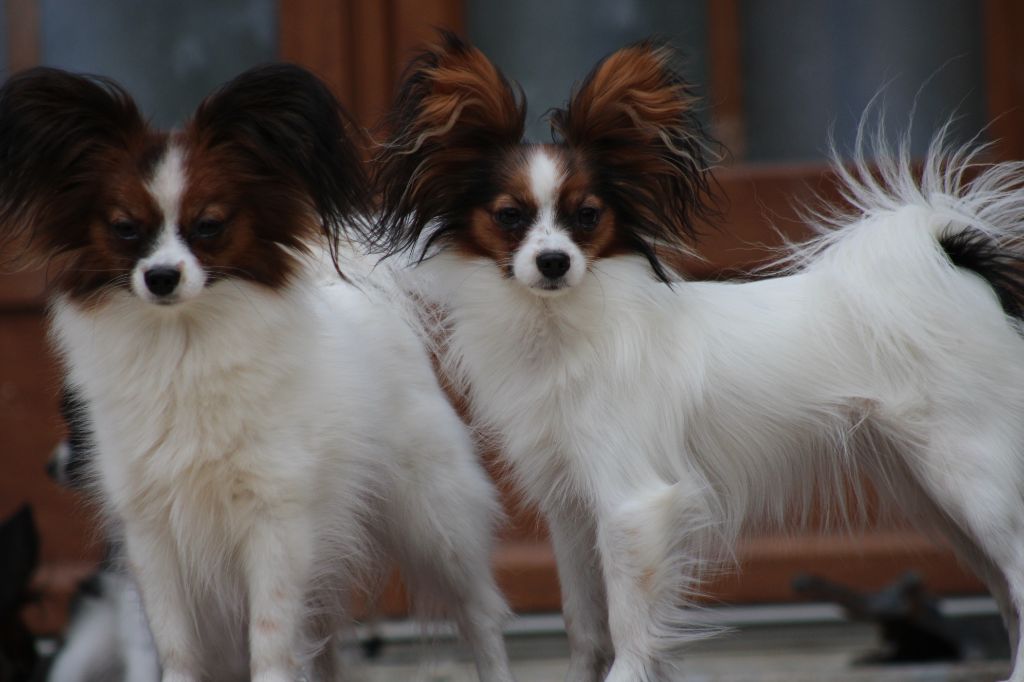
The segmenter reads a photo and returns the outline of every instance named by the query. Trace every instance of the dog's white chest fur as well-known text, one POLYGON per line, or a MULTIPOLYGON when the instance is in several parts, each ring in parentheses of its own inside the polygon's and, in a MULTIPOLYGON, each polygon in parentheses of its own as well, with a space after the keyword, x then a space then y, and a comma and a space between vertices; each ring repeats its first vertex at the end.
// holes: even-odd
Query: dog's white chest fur
POLYGON ((117 511, 146 515, 165 514, 169 524, 191 525, 187 516, 205 517, 210 527, 228 531, 232 521, 245 521, 247 507, 263 499, 272 500, 288 482, 268 477, 258 461, 266 456, 293 457, 295 452, 274 452, 268 424, 277 422, 286 431, 301 432, 303 413, 293 410, 296 376, 304 372, 297 359, 312 359, 314 334, 301 332, 310 322, 299 312, 307 308, 301 300, 287 301, 288 294, 262 294, 253 287, 249 291, 212 297, 213 303, 186 316, 142 304, 126 295, 99 311, 83 312, 62 301, 54 309, 54 329, 71 369, 70 381, 83 391, 91 409, 107 496, 117 511), (296 344, 308 343, 309 349, 295 348, 296 344))

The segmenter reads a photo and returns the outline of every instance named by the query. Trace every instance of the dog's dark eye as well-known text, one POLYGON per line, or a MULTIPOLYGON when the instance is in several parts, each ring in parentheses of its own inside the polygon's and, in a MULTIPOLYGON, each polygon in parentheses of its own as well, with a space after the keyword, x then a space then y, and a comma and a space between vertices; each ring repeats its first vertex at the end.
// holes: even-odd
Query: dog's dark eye
POLYGON ((123 240, 136 240, 141 236, 140 226, 137 222, 127 219, 118 219, 110 222, 110 228, 116 237, 123 240))
POLYGON ((517 227, 521 224, 523 217, 522 212, 519 208, 513 207, 507 207, 498 210, 495 214, 495 220, 502 226, 509 229, 517 227))
POLYGON ((224 221, 212 218, 202 218, 196 224, 192 233, 194 237, 201 239, 210 239, 219 235, 224 229, 226 224, 224 221))
POLYGON ((586 230, 592 229, 596 227, 600 218, 600 210, 593 207, 583 207, 579 209, 577 216, 577 220, 580 227, 586 230))

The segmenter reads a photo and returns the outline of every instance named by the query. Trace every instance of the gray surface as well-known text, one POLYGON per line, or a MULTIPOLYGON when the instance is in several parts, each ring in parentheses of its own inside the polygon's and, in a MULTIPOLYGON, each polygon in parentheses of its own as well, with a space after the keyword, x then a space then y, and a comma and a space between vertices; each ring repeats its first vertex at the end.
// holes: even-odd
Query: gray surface
MULTIPOLYGON (((1006 661, 981 661, 951 665, 937 664, 906 666, 867 666, 855 664, 857 660, 877 648, 875 631, 871 626, 852 624, 780 625, 747 628, 716 639, 695 644, 685 661, 685 682, 901 682, 991 682, 1005 677, 1009 668, 1006 661)), ((450 644, 439 643, 432 646, 422 645, 391 646, 385 649, 382 660, 365 668, 360 679, 370 682, 475 682, 476 678, 472 665, 466 662, 464 650, 452 648, 450 644)), ((512 636, 508 638, 515 673, 521 682, 561 682, 567 668, 567 648, 564 637, 549 635, 542 637, 512 636)))
POLYGON ((625 45, 655 35, 670 39, 686 56, 684 71, 690 80, 700 85, 707 83, 706 3, 702 0, 519 0, 513 3, 502 0, 467 0, 467 34, 510 78, 522 85, 528 99, 528 135, 536 141, 550 141, 550 129, 541 119, 546 110, 564 104, 574 83, 582 79, 600 58, 625 45))
POLYGON ((65 0, 40 0, 41 59, 47 65, 112 77, 123 84, 137 100, 145 114, 161 127, 179 124, 213 88, 252 65, 274 60, 277 52, 277 2, 273 0, 154 0, 94 0, 88 3, 65 0))
MULTIPOLYGON (((986 121, 981 4, 971 0, 745 0, 740 3, 742 54, 747 141, 746 158, 755 161, 792 161, 825 157, 829 130, 833 125, 840 150, 849 151, 861 113, 874 95, 883 89, 890 131, 904 131, 917 97, 913 149, 920 155, 938 125, 954 114, 960 116, 958 140, 976 134, 986 121)), ((551 138, 548 128, 538 119, 549 108, 565 102, 573 82, 581 80, 599 58, 627 44, 650 35, 664 36, 684 51, 689 63, 684 72, 703 94, 709 79, 706 2, 693 0, 467 0, 468 36, 526 91, 530 106, 528 135, 543 142, 551 138)))
POLYGON ((748 83, 744 93, 748 138, 747 156, 753 160, 795 160, 821 157, 827 147, 827 130, 833 125, 840 150, 851 148, 859 118, 873 96, 882 90, 890 130, 901 131, 907 127, 916 97, 917 101, 912 148, 922 155, 934 130, 950 116, 959 114, 959 140, 979 132, 985 121, 985 94, 981 5, 973 0, 746 0, 740 4, 744 41, 743 68, 748 83))

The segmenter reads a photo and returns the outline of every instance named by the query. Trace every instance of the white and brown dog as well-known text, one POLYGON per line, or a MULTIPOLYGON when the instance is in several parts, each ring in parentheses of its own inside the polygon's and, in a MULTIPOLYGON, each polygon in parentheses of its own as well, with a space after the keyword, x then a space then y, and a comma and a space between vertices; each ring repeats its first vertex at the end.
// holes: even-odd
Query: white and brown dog
POLYGON ((182 131, 165 134, 149 129, 129 96, 109 81, 40 68, 14 77, 0 90, 0 242, 50 266, 52 335, 67 367, 67 382, 84 403, 96 450, 92 470, 99 501, 124 543, 160 656, 165 682, 242 679, 291 682, 302 672, 316 679, 337 679, 339 663, 333 640, 345 623, 346 599, 380 548, 397 559, 418 596, 436 600, 457 618, 475 653, 481 679, 506 682, 510 677, 500 626, 506 608, 489 570, 492 523, 498 510, 493 488, 475 459, 471 439, 443 393, 402 301, 339 243, 355 228, 368 196, 358 155, 338 105, 324 84, 298 66, 274 65, 245 72, 205 100, 182 131), (331 256, 341 254, 347 279, 338 276, 331 256))
MULTIPOLYGON (((685 282, 662 264, 659 249, 687 246, 693 217, 704 207, 708 173, 690 91, 670 67, 671 51, 649 42, 624 48, 601 62, 553 118, 554 144, 522 144, 524 106, 506 81, 481 52, 448 35, 416 60, 392 113, 393 136, 379 152, 377 178, 384 201, 380 235, 391 252, 417 248, 409 284, 441 314, 444 367, 467 394, 476 423, 496 438, 515 480, 546 515, 556 552, 572 656, 569 680, 627 682, 675 679, 678 646, 704 633, 682 610, 708 565, 728 556, 741 532, 786 521, 861 472, 873 477, 882 493, 924 525, 944 532, 996 596, 1017 648, 1018 615, 1024 604, 1024 267, 1024 167, 1009 163, 968 172, 977 154, 933 146, 919 178, 905 150, 836 167, 854 211, 822 221, 822 236, 793 250, 788 274, 747 283, 685 282)), ((1024 665, 1016 664, 1011 680, 1024 682, 1024 665)))

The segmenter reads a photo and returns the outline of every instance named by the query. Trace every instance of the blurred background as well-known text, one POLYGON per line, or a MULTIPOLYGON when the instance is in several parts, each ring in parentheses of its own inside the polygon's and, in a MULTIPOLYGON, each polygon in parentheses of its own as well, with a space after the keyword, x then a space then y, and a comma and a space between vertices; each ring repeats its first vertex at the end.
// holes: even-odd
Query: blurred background
MULTIPOLYGON (((4 0, 0 21, 0 74, 40 64, 110 76, 124 84, 157 125, 179 125, 208 91, 250 65, 282 59, 300 63, 322 75, 361 124, 371 129, 387 106, 406 60, 436 27, 448 27, 468 37, 524 88, 529 102, 530 138, 549 139, 543 113, 560 104, 600 57, 632 41, 656 34, 672 41, 685 55, 684 71, 703 97, 702 118, 728 151, 718 173, 726 203, 722 231, 710 233, 702 249, 709 261, 690 266, 693 277, 716 277, 764 257, 763 245, 778 242, 770 224, 793 236, 802 230, 793 207, 815 194, 831 195, 830 177, 824 165, 830 131, 841 151, 848 151, 864 106, 881 91, 890 130, 905 130, 914 108, 913 149, 920 154, 938 124, 956 115, 955 135, 964 140, 976 134, 994 142, 993 158, 1024 158, 1024 4, 1013 0, 419 0, 91 0, 4 0)), ((41 564, 32 582, 37 596, 24 615, 36 633, 57 633, 65 622, 67 597, 102 553, 86 504, 47 479, 43 466, 63 430, 58 414, 58 374, 45 340, 42 274, 0 275, 0 519, 24 502, 32 503, 41 535, 41 564)), ((933 592, 944 595, 977 595, 981 584, 958 567, 949 552, 896 521, 856 538, 813 531, 791 537, 753 537, 739 551, 742 575, 717 578, 708 588, 713 603, 784 603, 797 599, 791 585, 794 575, 811 572, 860 589, 876 589, 914 568, 933 592)), ((511 520, 496 558, 501 583, 519 613, 558 612, 559 594, 553 559, 540 522, 508 496, 511 520)), ((400 616, 405 605, 397 585, 386 598, 385 613, 400 616)))

